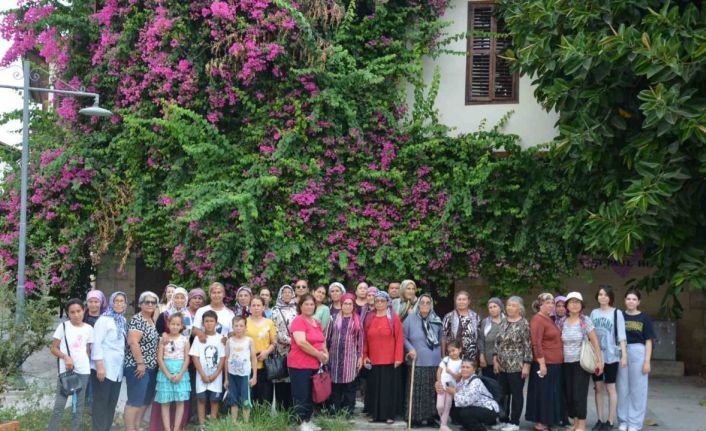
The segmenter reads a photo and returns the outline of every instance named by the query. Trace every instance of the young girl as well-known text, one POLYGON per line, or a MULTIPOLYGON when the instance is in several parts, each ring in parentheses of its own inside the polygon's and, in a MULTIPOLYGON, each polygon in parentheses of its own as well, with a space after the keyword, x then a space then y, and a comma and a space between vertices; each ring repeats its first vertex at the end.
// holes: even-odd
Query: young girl
POLYGON ((461 377, 460 370, 462 362, 460 357, 461 351, 461 347, 458 341, 453 340, 447 345, 448 355, 442 359, 437 370, 436 384, 437 400, 437 410, 440 417, 440 431, 451 431, 447 424, 453 401, 453 395, 446 392, 446 388, 455 386, 461 377))
POLYGON ((618 400, 616 386, 618 368, 625 368, 627 364, 625 325, 624 317, 622 312, 613 307, 615 296, 613 288, 608 285, 601 285, 596 295, 596 299, 601 307, 591 312, 591 319, 598 337, 604 364, 604 371, 602 375, 593 375, 596 409, 598 420, 592 431, 599 431, 612 430, 616 420, 617 404, 618 400), (603 396, 606 389, 609 397, 609 409, 606 415, 604 409, 604 400, 603 396))
POLYGON ((161 405, 162 426, 164 431, 180 431, 184 415, 184 401, 189 400, 191 390, 189 374, 187 372, 189 364, 189 355, 190 345, 187 337, 182 334, 184 327, 183 317, 179 312, 169 316, 168 327, 169 332, 167 337, 162 338, 159 346, 157 359, 159 370, 157 377, 155 401, 161 405), (175 404, 174 426, 171 425, 170 411, 171 403, 175 404))
POLYGON ((249 389, 257 383, 257 361, 255 347, 253 339, 245 335, 247 322, 242 316, 235 316, 232 322, 233 334, 226 343, 226 358, 227 368, 224 387, 227 391, 225 402, 230 408, 233 424, 237 424, 238 408, 242 407, 243 420, 249 422, 249 416, 252 405, 249 389))
MULTIPOLYGON (((72 395, 72 415, 71 431, 78 431, 81 425, 85 396, 85 391, 90 375, 90 347, 93 342, 93 327, 83 322, 84 314, 83 302, 75 298, 69 300, 66 305, 65 310, 69 318, 68 322, 64 321, 57 328, 53 336, 53 341, 51 347, 51 354, 58 358, 59 374, 73 370, 80 378, 82 390, 72 395)), ((62 393, 61 384, 59 380, 55 401, 54 408, 48 429, 50 431, 58 431, 68 397, 62 393)))
POLYGON ((629 289, 625 296, 625 321, 627 344, 627 368, 619 368, 617 381, 618 399, 617 417, 620 424, 619 431, 639 431, 642 427, 647 406, 648 386, 648 376, 651 370, 650 364, 653 342, 655 335, 650 317, 639 310, 641 295, 637 289, 629 289))

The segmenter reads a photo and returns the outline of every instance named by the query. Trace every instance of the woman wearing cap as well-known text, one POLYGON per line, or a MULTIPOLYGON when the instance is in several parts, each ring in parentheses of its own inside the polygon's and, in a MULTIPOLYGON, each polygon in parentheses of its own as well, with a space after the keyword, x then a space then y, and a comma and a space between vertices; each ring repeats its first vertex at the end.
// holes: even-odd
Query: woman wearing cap
POLYGON ((446 314, 443 320, 444 336, 442 340, 442 345, 441 357, 446 356, 446 341, 455 340, 460 343, 462 347, 461 358, 476 361, 478 356, 478 347, 477 343, 478 339, 480 320, 477 314, 469 308, 471 300, 468 292, 463 290, 456 293, 455 300, 455 310, 446 314))
MULTIPOLYGON (((434 388, 436 380, 436 370, 441 360, 440 347, 440 341, 442 337, 442 321, 434 311, 432 297, 425 293, 418 298, 415 309, 407 317, 403 323, 404 341, 406 356, 410 361, 416 361, 413 379, 411 372, 412 368, 408 367, 407 389, 405 395, 410 393, 409 389, 412 384, 412 424, 419 424, 423 422, 430 424, 436 412, 436 393, 434 388)), ((403 411, 408 412, 409 399, 405 396, 405 407, 403 411)))
POLYGON ((341 309, 331 321, 327 328, 325 333, 328 349, 330 355, 329 364, 333 384, 332 388, 331 403, 335 412, 342 411, 348 417, 352 416, 355 405, 356 385, 355 380, 363 364, 364 335, 363 330, 363 325, 358 316, 354 311, 355 298, 353 294, 347 293, 341 297, 341 309))
POLYGON ((500 326, 495 343, 495 352, 493 360, 494 371, 497 375, 503 391, 508 397, 510 409, 505 412, 509 417, 508 426, 504 427, 502 431, 518 431, 520 418, 524 404, 523 390, 525 381, 529 375, 530 367, 532 360, 532 348, 530 338, 530 325, 524 317, 525 313, 524 302, 519 296, 512 296, 506 302, 506 317, 500 326))
MULTIPOLYGON (((292 322, 297 314, 297 304, 295 299, 295 292, 293 287, 289 285, 284 285, 280 287, 277 296, 276 303, 273 309, 273 320, 275 324, 277 337, 276 346, 276 353, 284 357, 289 354, 291 347, 291 336, 289 330, 292 322)), ((292 408, 291 387, 290 380, 288 377, 283 379, 274 381, 274 386, 275 398, 278 405, 286 409, 292 408)))
MULTIPOLYGON (((337 314, 341 311, 342 307, 342 297, 346 292, 345 288, 340 282, 334 282, 329 285, 328 289, 328 293, 331 301, 330 307, 330 316, 333 321, 337 314)), ((355 297, 353 294, 354 301, 355 303, 355 297)))
POLYGON ((479 360, 483 375, 497 380, 497 376, 494 371, 493 356, 495 352, 495 341, 501 324, 505 317, 504 315, 505 309, 504 305, 499 298, 494 297, 488 300, 488 317, 482 320, 478 340, 479 360))
POLYGON ((412 314, 417 301, 416 292, 417 287, 414 281, 410 280, 402 280, 400 287, 400 298, 392 300, 392 308, 398 315, 401 321, 404 321, 408 315, 412 314))
POLYGON ((122 383, 125 351, 125 345, 127 337, 127 323, 124 315, 127 304, 127 295, 123 292, 115 292, 110 296, 107 309, 97 320, 94 327, 94 341, 91 351, 91 361, 92 365, 91 382, 93 390, 92 417, 93 431, 110 431, 113 421, 122 383))
POLYGON ((389 295, 383 291, 378 291, 374 298, 374 311, 369 313, 364 323, 365 333, 364 363, 370 364, 371 368, 369 377, 367 381, 368 401, 367 411, 371 422, 385 421, 389 424, 393 423, 395 418, 402 410, 403 385, 399 371, 399 366, 403 363, 404 347, 404 341, 402 325, 400 319, 391 309, 389 295))
POLYGON ((244 285, 238 288, 236 292, 236 303, 234 307, 234 314, 246 318, 250 316, 250 302, 253 296, 252 288, 251 290, 250 287, 244 285))
POLYGON ((578 292, 572 292, 567 295, 567 316, 561 323, 561 335, 563 346, 565 385, 568 416, 574 420, 571 430, 576 431, 585 431, 586 423, 588 387, 591 374, 582 369, 580 363, 581 343, 587 336, 598 358, 598 362, 595 373, 599 375, 603 373, 603 360, 595 329, 591 319, 582 314, 584 304, 582 295, 578 292))
POLYGON ((159 302, 159 297, 151 291, 145 291, 140 296, 138 300, 140 311, 132 317, 128 324, 127 347, 124 372, 127 386, 127 400, 124 413, 126 431, 135 431, 142 428, 141 424, 142 418, 154 395, 156 382, 157 366, 157 352, 159 337, 153 318, 159 302))
POLYGON ((563 389, 560 384, 564 359, 561 332, 551 318, 551 314, 554 307, 554 296, 549 293, 541 293, 533 303, 532 307, 536 314, 531 318, 530 329, 533 357, 533 361, 530 368, 525 419, 536 423, 535 430, 542 430, 559 425, 562 418, 561 405, 564 394, 563 389))

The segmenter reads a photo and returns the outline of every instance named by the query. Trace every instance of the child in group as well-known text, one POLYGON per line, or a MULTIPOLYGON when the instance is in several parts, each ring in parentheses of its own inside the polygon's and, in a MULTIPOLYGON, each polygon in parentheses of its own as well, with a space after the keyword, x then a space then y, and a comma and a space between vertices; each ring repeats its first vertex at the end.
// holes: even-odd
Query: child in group
MULTIPOLYGON (((72 371, 78 375, 81 383, 81 390, 72 395, 72 415, 71 430, 76 431, 80 430, 85 400, 85 389, 88 383, 90 375, 90 348, 93 341, 93 327, 83 321, 84 317, 84 311, 83 302, 79 299, 73 298, 66 303, 65 310, 70 322, 64 321, 58 326, 53 335, 53 341, 51 347, 51 352, 57 359, 60 375, 68 371, 72 371)), ((58 431, 68 397, 62 391, 61 381, 58 382, 54 408, 47 431, 58 431)))
POLYGON ((638 431, 642 429, 647 406, 648 388, 648 376, 651 370, 650 364, 653 344, 655 333, 649 316, 639 310, 641 295, 637 289, 629 289, 625 296, 625 321, 627 344, 627 367, 618 369, 617 387, 618 395, 618 406, 617 415, 620 431, 638 431))
POLYGON ((592 431, 612 431, 616 418, 618 397, 616 387, 618 369, 627 367, 627 359, 625 325, 623 313, 614 306, 615 294, 611 285, 600 285, 595 297, 600 307, 592 311, 590 316, 598 339, 604 364, 604 372, 600 375, 593 374, 592 378, 594 383, 596 410, 598 420, 592 431), (604 410, 604 394, 606 390, 609 397, 609 408, 607 414, 604 410))
POLYGON ((203 343, 196 336, 189 353, 192 358, 196 372, 196 385, 197 411, 200 426, 199 431, 205 431, 206 403, 210 401, 210 417, 213 422, 217 419, 223 386, 223 377, 222 373, 225 357, 225 350, 222 340, 222 336, 216 333, 216 327, 218 320, 218 316, 214 310, 207 310, 202 317, 202 323, 207 340, 203 343))
POLYGON ((257 384, 257 360, 254 342, 252 338, 245 335, 247 322, 243 316, 239 315, 233 318, 232 323, 233 332, 226 344, 226 353, 227 373, 224 386, 227 393, 225 400, 225 405, 230 407, 233 424, 237 424, 238 408, 242 407, 243 420, 247 423, 252 405, 250 388, 257 384))
POLYGON ((155 401, 161 405, 162 429, 166 431, 179 431, 182 427, 184 412, 184 401, 189 400, 191 390, 189 374, 187 372, 190 361, 189 357, 190 345, 187 337, 181 334, 184 329, 184 318, 179 312, 169 316, 168 325, 168 336, 162 338, 159 345, 157 359, 159 370, 157 377, 155 401), (174 425, 172 428, 170 415, 171 403, 175 404, 174 425))
POLYGON ((448 343, 447 350, 448 356, 444 357, 439 365, 436 375, 437 409, 440 419, 440 431, 451 431, 447 424, 450 412, 453 402, 453 395, 446 392, 446 388, 455 386, 462 376, 460 372, 462 361, 461 356, 461 347, 458 341, 453 340, 448 343))

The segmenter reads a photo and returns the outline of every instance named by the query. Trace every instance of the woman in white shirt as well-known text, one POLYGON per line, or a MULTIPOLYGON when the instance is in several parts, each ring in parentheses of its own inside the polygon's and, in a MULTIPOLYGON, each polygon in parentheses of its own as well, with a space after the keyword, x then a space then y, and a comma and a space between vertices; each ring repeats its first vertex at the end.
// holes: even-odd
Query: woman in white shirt
POLYGON ((110 431, 113 420, 122 382, 127 328, 127 324, 124 314, 127 304, 127 295, 123 292, 115 292, 110 296, 108 308, 97 320, 94 329, 94 337, 95 341, 92 348, 91 365, 92 370, 91 378, 93 390, 92 421, 94 431, 110 431))

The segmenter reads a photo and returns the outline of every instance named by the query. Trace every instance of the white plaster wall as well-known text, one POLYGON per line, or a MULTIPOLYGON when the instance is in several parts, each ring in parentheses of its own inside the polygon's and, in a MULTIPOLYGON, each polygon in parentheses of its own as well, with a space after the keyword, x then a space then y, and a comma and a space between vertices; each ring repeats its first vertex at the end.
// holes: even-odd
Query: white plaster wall
MULTIPOLYGON (((519 103, 476 105, 465 105, 465 94, 466 60, 463 55, 444 54, 435 59, 425 58, 425 81, 430 84, 436 67, 438 67, 441 75, 440 87, 436 101, 436 106, 439 111, 439 118, 442 123, 454 128, 454 134, 468 133, 478 131, 482 119, 486 120, 487 128, 491 128, 509 111, 514 111, 503 132, 520 135, 522 147, 534 146, 551 141, 558 133, 554 125, 558 117, 558 113, 545 111, 534 97, 530 77, 521 76, 519 82, 519 103)), ((451 0, 450 6, 442 19, 453 22, 446 30, 446 34, 457 34, 467 31, 468 0, 451 0)), ((449 50, 466 52, 466 40, 462 39, 448 46, 449 50)))

